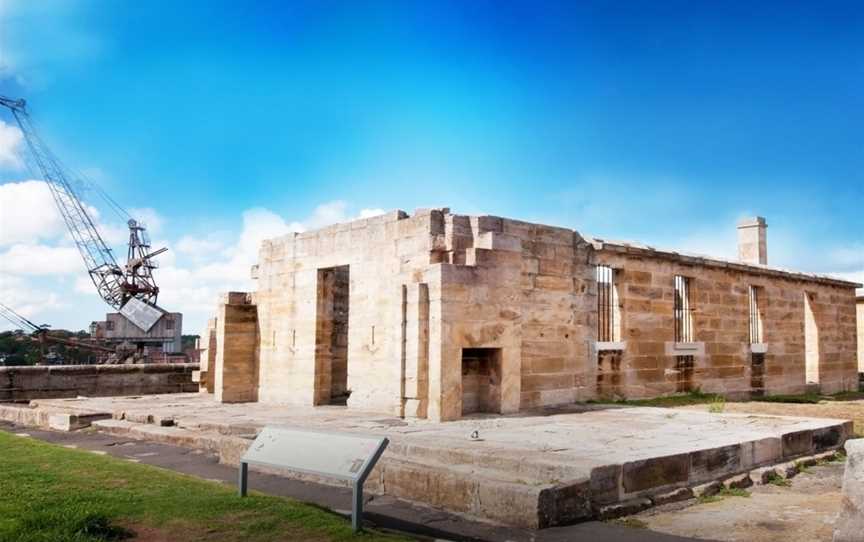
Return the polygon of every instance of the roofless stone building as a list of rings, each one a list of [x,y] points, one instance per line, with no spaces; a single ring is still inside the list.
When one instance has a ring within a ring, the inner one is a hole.
[[[201,386],[222,401],[309,405],[344,404],[348,407],[444,421],[476,413],[509,413],[601,397],[644,398],[698,389],[733,396],[800,393],[817,387],[826,393],[857,389],[855,283],[767,267],[766,220],[759,218],[739,223],[739,262],[659,250],[641,245],[586,238],[573,230],[490,216],[460,216],[445,209],[417,210],[412,217],[401,211],[265,241],[253,270],[257,291],[224,295],[202,338]]]

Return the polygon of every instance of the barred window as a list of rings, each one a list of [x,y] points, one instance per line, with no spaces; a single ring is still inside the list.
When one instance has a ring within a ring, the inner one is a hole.
[[[749,332],[751,344],[763,342],[762,337],[762,323],[760,301],[760,288],[753,286],[749,286]]]
[[[615,270],[609,266],[599,265],[596,268],[596,277],[598,292],[598,341],[603,342],[613,342],[619,340],[618,325],[619,327],[617,304],[617,298],[615,286]]]
[[[678,275],[674,276],[674,312],[675,342],[693,342],[693,327],[692,312],[690,294],[690,278]]]

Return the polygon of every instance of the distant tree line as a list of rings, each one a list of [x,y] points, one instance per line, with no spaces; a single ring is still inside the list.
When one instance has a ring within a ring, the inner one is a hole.
[[[0,365],[7,366],[35,365],[41,360],[40,343],[32,338],[29,334],[17,330],[0,332]],[[95,363],[97,357],[96,353],[88,350],[69,347],[65,345],[45,343],[45,354],[65,364],[82,364]],[[66,339],[76,338],[85,339],[89,337],[89,333],[82,331],[72,332],[65,330],[51,330],[49,334]]]

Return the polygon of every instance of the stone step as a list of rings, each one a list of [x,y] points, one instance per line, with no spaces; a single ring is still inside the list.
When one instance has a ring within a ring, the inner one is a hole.
[[[587,479],[553,483],[519,479],[512,477],[502,478],[500,472],[468,467],[415,462],[393,457],[387,458],[386,453],[366,483],[371,492],[415,501],[421,495],[425,504],[482,519],[530,528],[541,528],[577,522],[591,518],[590,483]]]
[[[475,449],[468,449],[452,446],[445,446],[440,443],[427,445],[415,443],[403,444],[397,439],[392,439],[386,455],[410,461],[438,465],[447,468],[481,469],[485,472],[494,472],[501,479],[513,478],[523,480],[532,480],[543,483],[549,483],[559,480],[565,480],[580,476],[579,472],[569,463],[563,461],[557,462],[531,457],[530,461],[526,460],[532,453],[531,449],[520,452],[505,452],[499,448],[493,451],[482,447]]]

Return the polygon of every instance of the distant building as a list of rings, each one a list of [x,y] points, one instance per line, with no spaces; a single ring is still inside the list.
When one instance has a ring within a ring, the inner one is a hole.
[[[146,351],[152,358],[157,359],[176,354],[182,355],[182,313],[164,313],[162,317],[158,319],[151,329],[145,332],[119,313],[108,313],[105,320],[92,322],[90,328],[91,337],[104,342],[109,345],[114,346],[124,343],[128,343]]]

